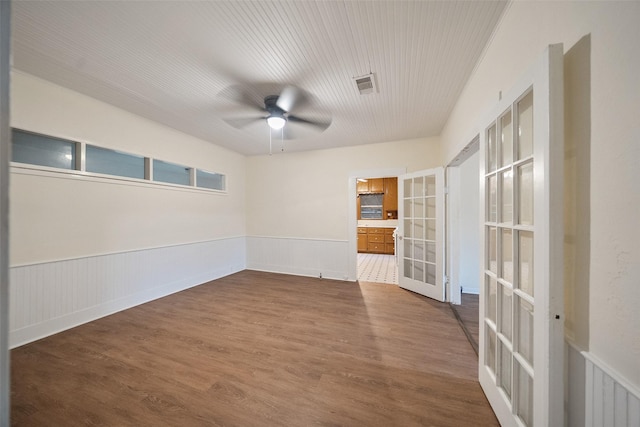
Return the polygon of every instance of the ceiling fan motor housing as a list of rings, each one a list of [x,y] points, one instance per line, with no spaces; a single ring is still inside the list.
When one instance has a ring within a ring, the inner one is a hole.
[[[285,118],[285,111],[281,108],[277,106],[277,102],[280,96],[277,95],[269,95],[264,98],[265,108],[269,114],[270,117],[280,117]]]

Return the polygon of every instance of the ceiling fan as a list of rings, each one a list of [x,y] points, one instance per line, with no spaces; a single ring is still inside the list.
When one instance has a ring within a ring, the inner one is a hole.
[[[223,120],[230,125],[238,129],[255,128],[255,124],[264,121],[271,130],[281,130],[280,136],[284,139],[296,139],[306,135],[302,130],[306,128],[315,132],[321,132],[328,128],[331,123],[331,116],[317,106],[317,102],[313,96],[299,87],[288,85],[279,91],[277,85],[269,84],[262,84],[258,85],[232,85],[220,92],[219,97],[233,101],[233,105],[221,105],[219,110]]]

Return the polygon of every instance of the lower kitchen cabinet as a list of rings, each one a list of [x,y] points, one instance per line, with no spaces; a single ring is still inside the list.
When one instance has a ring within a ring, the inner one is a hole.
[[[395,251],[393,235],[394,228],[370,227],[358,227],[358,252],[363,253],[370,253],[389,254],[393,255]]]

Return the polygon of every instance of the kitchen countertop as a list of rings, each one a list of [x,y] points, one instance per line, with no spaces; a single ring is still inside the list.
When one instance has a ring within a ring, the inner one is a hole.
[[[378,228],[394,228],[398,227],[398,220],[359,220],[357,227]]]

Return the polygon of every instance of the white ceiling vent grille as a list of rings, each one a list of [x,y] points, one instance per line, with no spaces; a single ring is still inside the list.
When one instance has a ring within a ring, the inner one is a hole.
[[[361,95],[369,94],[372,93],[377,92],[377,88],[375,84],[375,79],[373,73],[370,74],[354,78],[358,90]]]

